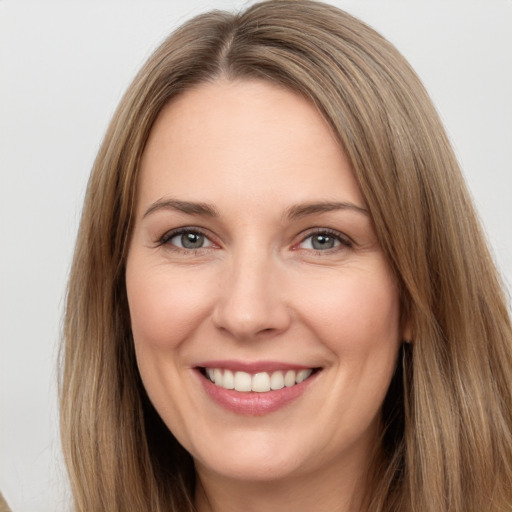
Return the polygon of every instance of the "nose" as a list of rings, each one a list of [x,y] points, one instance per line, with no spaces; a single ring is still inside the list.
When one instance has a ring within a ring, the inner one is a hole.
[[[225,333],[239,340],[246,340],[266,338],[282,333],[289,328],[291,320],[291,312],[286,299],[286,291],[283,280],[283,272],[277,261],[272,261],[272,256],[249,251],[233,257],[224,275],[218,301],[215,306],[213,317],[213,321],[216,327]]]

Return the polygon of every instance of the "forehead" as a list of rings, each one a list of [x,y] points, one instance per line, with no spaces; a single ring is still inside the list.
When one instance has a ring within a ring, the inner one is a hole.
[[[236,198],[247,202],[253,199],[257,202],[264,195],[274,197],[279,204],[288,197],[299,202],[314,199],[343,200],[364,203],[347,158],[328,125],[312,104],[296,93],[263,81],[223,81],[201,84],[174,99],[163,109],[153,127],[141,161],[139,196],[141,203],[155,200],[169,194],[185,200],[225,201]]]

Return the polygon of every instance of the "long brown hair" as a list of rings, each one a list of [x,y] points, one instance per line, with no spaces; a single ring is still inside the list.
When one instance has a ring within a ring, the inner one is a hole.
[[[415,73],[392,45],[366,25],[334,7],[308,0],[280,0],[258,3],[238,15],[215,11],[192,19],[170,36],[152,55],[129,88],[116,111],[94,165],[87,191],[69,283],[64,329],[60,393],[62,442],[77,511],[193,511],[194,471],[190,457],[167,430],[146,397],[135,362],[124,280],[124,266],[133,217],[139,161],[154,121],[166,103],[195,84],[218,79],[263,79],[299,92],[317,107],[345,150],[369,208],[381,244],[400,285],[402,316],[412,328],[413,341],[402,348],[396,373],[383,406],[382,454],[371,476],[367,507],[373,512],[456,512],[509,511],[512,507],[512,328],[502,287],[450,145],[433,105]]]

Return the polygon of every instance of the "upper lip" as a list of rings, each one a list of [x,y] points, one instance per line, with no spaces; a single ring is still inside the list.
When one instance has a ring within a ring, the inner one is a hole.
[[[315,366],[287,362],[271,361],[251,361],[229,360],[211,360],[201,362],[195,365],[195,367],[206,368],[217,368],[230,370],[234,372],[239,371],[250,373],[269,372],[281,370],[298,370],[316,368]]]

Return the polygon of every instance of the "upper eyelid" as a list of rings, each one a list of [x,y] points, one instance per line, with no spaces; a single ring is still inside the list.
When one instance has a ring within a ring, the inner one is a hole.
[[[296,241],[292,242],[292,246],[294,247],[316,234],[322,234],[324,233],[337,238],[343,243],[350,245],[355,244],[352,238],[341,231],[331,228],[319,226],[314,226],[303,231],[294,237]],[[206,237],[212,244],[221,245],[218,240],[217,237],[213,236],[209,230],[196,226],[181,226],[167,231],[157,239],[156,243],[161,246],[177,235],[184,233],[197,233]]]
[[[211,238],[213,238],[207,231],[201,228],[194,226],[185,226],[176,228],[166,231],[163,235],[158,238],[157,243],[162,244],[167,242],[174,237],[184,233],[196,233],[200,234],[204,236],[212,243],[217,243]]]
[[[304,232],[300,236],[300,240],[301,242],[316,234],[322,234],[324,233],[338,238],[353,245],[354,242],[351,237],[340,231],[335,229],[330,228],[314,227],[315,228],[310,228]]]

